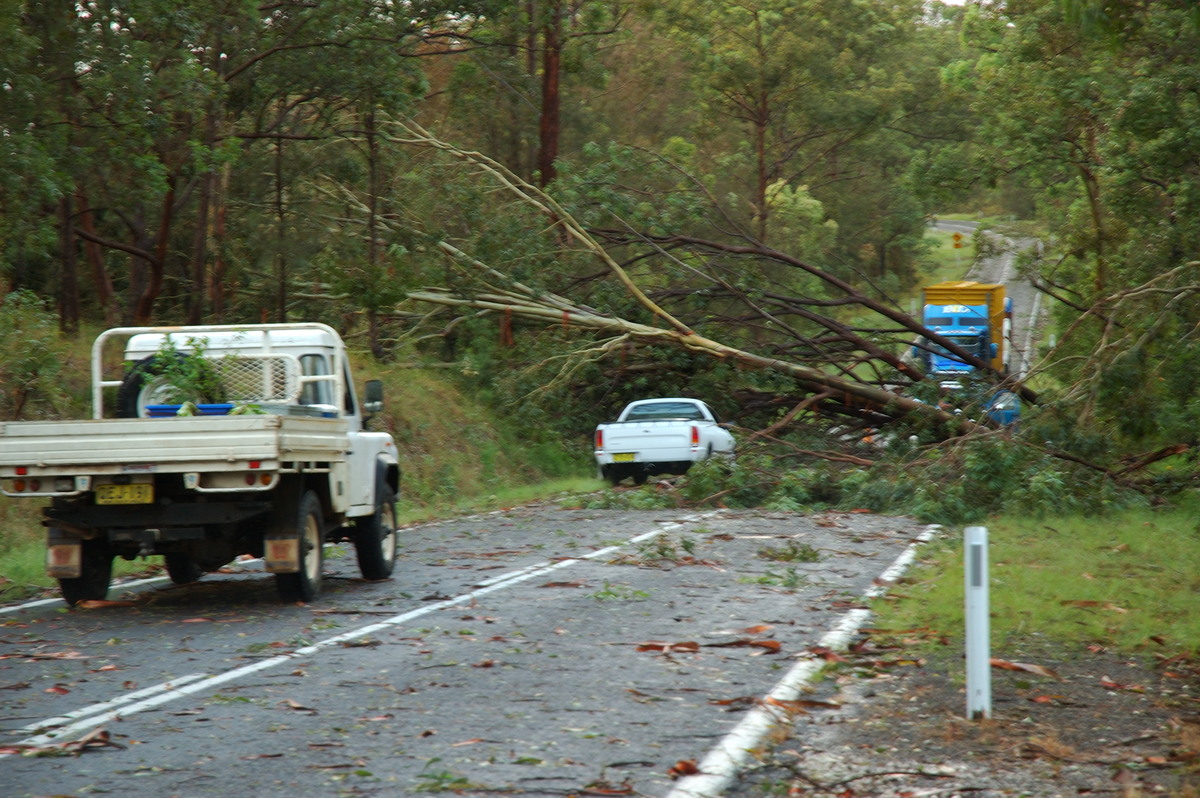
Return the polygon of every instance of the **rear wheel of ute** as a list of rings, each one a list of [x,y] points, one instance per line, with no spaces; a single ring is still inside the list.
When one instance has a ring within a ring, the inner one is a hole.
[[[82,541],[81,550],[81,576],[74,578],[63,578],[58,580],[63,598],[68,605],[74,606],[80,602],[92,600],[102,600],[106,598],[111,580],[113,556],[106,539],[98,538]]]
[[[164,554],[165,565],[168,575],[173,583],[179,585],[192,583],[198,581],[204,573],[203,569],[188,555],[179,553]]]
[[[313,491],[304,492],[299,504],[294,527],[298,537],[299,570],[294,573],[281,573],[275,574],[277,592],[282,600],[288,602],[309,602],[319,593],[322,579],[324,538],[320,500]]]

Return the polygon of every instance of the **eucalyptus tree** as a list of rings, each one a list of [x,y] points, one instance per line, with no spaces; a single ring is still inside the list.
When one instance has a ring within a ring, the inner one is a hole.
[[[457,140],[472,143],[501,159],[516,172],[546,185],[556,178],[565,138],[577,145],[591,140],[583,89],[602,85],[606,77],[601,52],[612,39],[620,39],[636,4],[620,0],[497,0],[485,9],[491,13],[480,23],[451,71],[444,64],[434,65],[437,93],[420,118]]]
[[[251,0],[92,0],[71,4],[24,4],[4,19],[2,68],[11,91],[0,113],[10,154],[35,180],[9,183],[8,196],[31,201],[4,208],[18,252],[10,271],[39,291],[60,290],[64,317],[77,318],[79,295],[108,318],[147,322],[161,312],[195,321],[222,312],[289,314],[291,283],[310,284],[313,258],[341,233],[322,220],[325,191],[313,189],[314,174],[300,168],[323,161],[326,144],[359,138],[366,126],[349,121],[394,112],[425,90],[407,61],[456,47],[480,18],[478,2],[430,2],[417,6],[365,0],[329,4],[287,0],[265,4]],[[376,158],[373,166],[339,175],[343,190],[379,197],[383,187]],[[362,254],[377,266],[378,216],[368,212]],[[91,281],[74,278],[77,254],[92,267]]]
[[[1200,28],[1194,3],[1178,0],[1150,3],[1042,2],[1019,0],[974,9],[967,30],[985,51],[969,75],[982,125],[976,141],[981,163],[990,163],[994,174],[1020,172],[1038,191],[1039,212],[1051,227],[1053,245],[1046,259],[1030,266],[1041,287],[1054,298],[1061,343],[1047,366],[1062,385],[1062,407],[1079,435],[1096,435],[1108,445],[1195,442],[1200,415],[1200,384],[1193,364],[1200,353],[1200,302],[1200,143],[1196,97],[1200,95]]]
[[[848,3],[825,0],[740,0],[712,3],[677,0],[658,9],[658,29],[680,47],[692,73],[687,89],[694,106],[685,135],[697,146],[716,196],[737,198],[731,211],[747,220],[747,230],[754,238],[788,250],[792,243],[777,238],[772,219],[773,188],[781,185],[812,194],[838,226],[838,247],[819,256],[847,272],[864,263],[874,274],[900,268],[920,245],[926,208],[913,187],[907,165],[923,148],[929,110],[937,107],[936,64],[931,63],[916,35],[923,18],[921,3]]]

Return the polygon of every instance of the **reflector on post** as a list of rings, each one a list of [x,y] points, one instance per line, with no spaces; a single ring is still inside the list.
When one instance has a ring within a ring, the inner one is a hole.
[[[967,683],[967,718],[973,720],[991,717],[990,650],[990,629],[988,588],[987,527],[973,526],[964,529],[964,544],[966,653]]]

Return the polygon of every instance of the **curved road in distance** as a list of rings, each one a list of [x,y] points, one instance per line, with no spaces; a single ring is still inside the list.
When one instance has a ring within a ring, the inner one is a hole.
[[[987,235],[995,240],[994,254],[985,254],[972,264],[963,279],[986,283],[1005,284],[1007,294],[1013,301],[1012,349],[1009,360],[1010,369],[1018,379],[1024,379],[1035,357],[1039,331],[1044,314],[1042,294],[1017,273],[1016,263],[1018,252],[1034,248],[1037,244],[1035,239],[1027,238],[1013,239],[988,230]],[[936,229],[962,233],[968,237],[973,236],[980,223],[972,221],[935,219],[932,224]]]

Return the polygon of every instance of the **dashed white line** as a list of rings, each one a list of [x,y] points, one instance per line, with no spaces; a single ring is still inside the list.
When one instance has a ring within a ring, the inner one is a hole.
[[[57,742],[107,722],[149,710],[178,699],[299,659],[313,656],[323,650],[348,642],[359,640],[370,634],[403,625],[414,619],[450,607],[468,603],[477,597],[513,586],[581,562],[610,555],[624,546],[641,542],[685,525],[716,515],[720,510],[691,516],[630,538],[621,544],[606,547],[575,558],[543,563],[493,578],[489,583],[455,597],[435,602],[343,633],[293,651],[213,675],[197,674],[179,678],[117,699],[93,705],[61,716],[30,724],[20,731],[55,728],[19,741],[15,746],[38,746]],[[0,759],[12,755],[0,753]],[[72,719],[76,722],[59,725]]]

